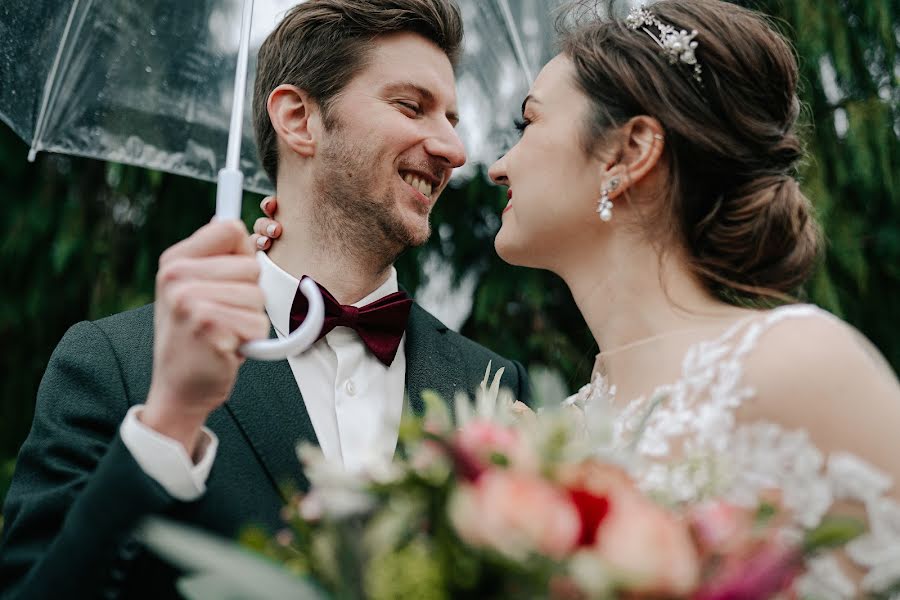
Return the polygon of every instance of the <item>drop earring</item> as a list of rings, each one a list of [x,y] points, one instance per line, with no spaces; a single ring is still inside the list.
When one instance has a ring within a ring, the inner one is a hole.
[[[613,204],[609,197],[609,193],[617,188],[619,184],[619,179],[615,177],[602,189],[601,197],[598,203],[597,211],[602,221],[609,222],[612,218],[612,214]]]

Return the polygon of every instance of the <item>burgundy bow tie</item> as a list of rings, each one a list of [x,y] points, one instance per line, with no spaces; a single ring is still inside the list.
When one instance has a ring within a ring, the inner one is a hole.
[[[322,293],[325,309],[325,320],[319,339],[323,337],[337,326],[344,326],[354,329],[371,352],[386,366],[390,366],[394,360],[404,332],[413,301],[402,291],[391,294],[362,307],[358,307],[341,305],[323,286],[317,284]],[[308,302],[298,286],[290,313],[290,332],[294,330],[303,322],[308,312]]]

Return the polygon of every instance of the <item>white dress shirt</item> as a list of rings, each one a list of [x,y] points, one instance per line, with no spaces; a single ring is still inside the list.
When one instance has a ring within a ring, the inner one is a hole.
[[[391,459],[396,446],[404,401],[406,365],[404,345],[405,335],[390,366],[383,365],[365,346],[354,330],[344,327],[336,327],[304,353],[288,359],[321,448],[327,458],[341,462],[349,470],[360,470],[372,463]],[[175,497],[184,500],[194,500],[205,492],[205,485],[218,445],[217,437],[207,428],[203,428],[205,449],[196,464],[189,458],[183,446],[143,424],[137,417],[141,406],[130,409],[119,431],[123,441],[143,470]],[[277,266],[264,254],[260,254],[261,274],[260,284],[267,298],[266,309],[277,335],[283,338],[288,332],[290,311],[298,284],[297,279]],[[398,291],[396,271],[392,268],[388,280],[353,306],[359,307]]]

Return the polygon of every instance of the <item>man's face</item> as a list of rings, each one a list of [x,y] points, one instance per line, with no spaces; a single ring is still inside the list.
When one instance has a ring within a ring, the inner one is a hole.
[[[315,181],[323,211],[339,215],[335,225],[349,226],[347,232],[361,238],[355,241],[374,252],[398,253],[407,247],[424,244],[430,234],[429,216],[432,207],[449,180],[452,169],[465,163],[465,151],[455,129],[457,114],[454,75],[449,59],[437,46],[417,34],[401,33],[382,37],[376,41],[365,69],[352,79],[331,105],[329,115],[334,124],[323,135],[318,148]]]

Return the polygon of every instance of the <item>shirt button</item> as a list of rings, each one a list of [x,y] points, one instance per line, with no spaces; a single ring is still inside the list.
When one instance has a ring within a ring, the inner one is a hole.
[[[354,383],[352,380],[348,380],[345,384],[345,390],[348,395],[353,396],[354,396],[356,392],[356,388]]]

